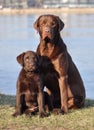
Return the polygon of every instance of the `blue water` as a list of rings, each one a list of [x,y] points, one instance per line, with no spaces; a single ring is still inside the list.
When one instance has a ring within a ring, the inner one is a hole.
[[[16,83],[19,72],[21,68],[21,66],[17,63],[16,58],[20,53],[25,52],[23,51],[31,50],[35,51],[38,45],[39,41],[39,36],[36,30],[34,30],[33,25],[34,21],[36,20],[39,15],[1,15],[0,18],[0,93],[15,95],[16,93]],[[61,32],[62,37],[66,44],[69,52],[78,68],[83,79],[86,91],[87,98],[89,98],[94,99],[94,14],[66,14],[60,13],[62,14],[57,14],[63,21],[65,23],[65,27],[64,28]]]

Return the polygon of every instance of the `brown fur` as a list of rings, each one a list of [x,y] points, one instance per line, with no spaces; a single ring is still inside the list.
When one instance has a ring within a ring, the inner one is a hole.
[[[13,115],[13,116],[17,116],[22,114],[25,113],[27,114],[31,112],[32,113],[36,112],[39,108],[40,117],[42,117],[46,116],[46,114],[44,110],[43,91],[43,85],[42,80],[39,74],[38,70],[37,66],[38,68],[37,62],[38,64],[38,57],[36,53],[31,51],[26,51],[28,52],[25,52],[19,55],[17,58],[18,63],[21,64],[22,68],[17,81],[17,85],[16,102],[16,110],[14,114]]]
[[[70,55],[67,50],[67,48],[60,35],[60,31],[63,29],[64,25],[64,24],[58,16],[52,15],[43,15],[39,17],[34,24],[34,28],[39,32],[40,38],[40,44],[39,44],[37,49],[37,53],[42,56],[48,57],[54,67],[55,71],[59,74],[58,75],[56,78],[50,70],[50,72],[45,78],[45,84],[46,86],[50,91],[53,95],[53,105],[54,107],[56,103],[57,104],[56,107],[60,105],[61,107],[61,111],[65,113],[67,113],[69,108],[80,108],[84,106],[85,100],[85,90],[82,79],[77,68],[74,63]]]

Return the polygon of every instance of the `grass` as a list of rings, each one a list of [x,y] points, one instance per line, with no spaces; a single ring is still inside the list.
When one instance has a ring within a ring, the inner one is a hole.
[[[72,110],[66,115],[55,115],[51,114],[49,117],[43,118],[39,118],[39,115],[31,116],[32,117],[24,115],[16,117],[17,118],[12,117],[12,115],[15,110],[15,96],[4,95],[0,94],[0,130],[94,130],[94,100],[92,100],[86,99],[85,108],[77,110],[72,111]]]

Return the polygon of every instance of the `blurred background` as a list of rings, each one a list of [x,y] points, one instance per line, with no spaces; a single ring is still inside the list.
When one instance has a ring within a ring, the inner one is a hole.
[[[3,8],[26,8],[35,7],[39,8],[37,7],[41,8],[39,7],[46,8],[56,8],[67,7],[65,6],[70,7],[88,7],[86,6],[90,7],[93,6],[94,8],[94,0],[0,0],[0,6],[1,10]]]

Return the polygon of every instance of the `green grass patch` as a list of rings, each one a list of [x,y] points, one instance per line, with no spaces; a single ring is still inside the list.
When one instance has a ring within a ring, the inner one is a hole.
[[[43,118],[39,118],[39,115],[31,116],[31,117],[24,115],[16,117],[17,118],[12,117],[13,112],[14,114],[15,108],[15,96],[4,95],[0,94],[0,130],[94,130],[94,100],[86,99],[85,108],[77,110],[69,111],[70,112],[66,115],[55,115],[51,114],[49,117]]]

